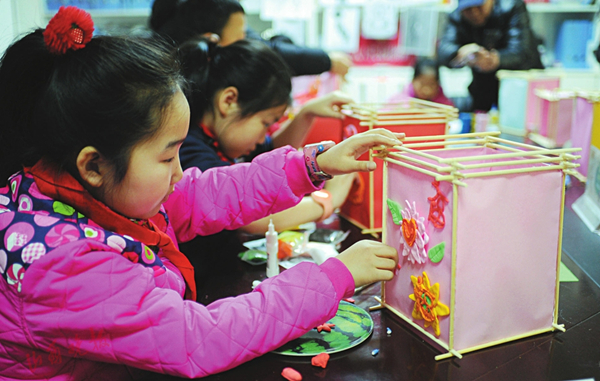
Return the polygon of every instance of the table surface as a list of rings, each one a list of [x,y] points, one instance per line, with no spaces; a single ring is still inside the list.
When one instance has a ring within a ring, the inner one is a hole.
[[[466,354],[460,359],[454,358],[438,361],[433,358],[441,352],[424,341],[398,317],[385,309],[371,312],[375,327],[373,333],[366,341],[354,348],[332,355],[326,369],[314,367],[310,363],[310,357],[291,357],[269,353],[229,371],[202,379],[207,381],[228,380],[282,381],[281,370],[286,367],[292,367],[301,373],[304,381],[317,380],[453,380],[553,380],[600,379],[600,267],[600,237],[589,230],[571,209],[571,204],[583,193],[584,185],[576,182],[566,191],[566,197],[562,262],[579,278],[579,282],[565,282],[560,284],[559,314],[558,322],[565,325],[566,332],[547,333]],[[217,299],[251,291],[252,280],[264,278],[265,266],[251,266],[238,260],[233,267],[229,261],[222,271],[215,271],[202,289],[201,300],[205,304]],[[353,297],[357,305],[367,309],[378,304],[374,297],[380,295],[380,283],[362,289]],[[351,233],[344,246],[361,239],[370,237],[361,235],[358,229],[341,218],[338,227],[343,230],[351,229]],[[380,352],[375,357],[370,353],[376,348]],[[387,328],[391,329],[391,334],[387,335]]]

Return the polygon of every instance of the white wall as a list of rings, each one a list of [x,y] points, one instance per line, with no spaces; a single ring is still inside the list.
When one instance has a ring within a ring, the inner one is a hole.
[[[4,52],[7,47],[17,38],[39,27],[44,27],[44,19],[45,8],[43,0],[0,0],[0,52]]]
[[[0,0],[0,54],[2,54],[15,37],[15,26],[13,22],[12,6],[11,4],[12,0]]]

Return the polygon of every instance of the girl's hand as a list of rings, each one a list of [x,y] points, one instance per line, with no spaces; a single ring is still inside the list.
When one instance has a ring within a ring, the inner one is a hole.
[[[352,99],[341,91],[337,90],[318,98],[313,99],[304,104],[299,113],[298,116],[302,117],[303,116],[312,118],[316,116],[342,119],[345,115],[340,112],[342,104],[354,103]]]
[[[363,240],[356,243],[341,253],[336,257],[346,266],[352,275],[355,283],[355,288],[378,281],[391,280],[398,262],[398,255],[397,250],[392,247],[377,241],[369,240]]]
[[[403,144],[399,139],[404,138],[405,134],[401,133],[393,133],[385,129],[375,129],[354,135],[338,144],[321,154],[317,156],[317,163],[322,171],[332,176],[354,172],[367,172],[376,170],[376,165],[374,161],[359,161],[357,159],[371,148],[387,148]]]
[[[341,175],[337,176],[330,180],[326,181],[324,188],[331,193],[332,203],[334,210],[342,206],[344,203],[352,187],[354,181],[359,174],[353,173],[351,174]]]

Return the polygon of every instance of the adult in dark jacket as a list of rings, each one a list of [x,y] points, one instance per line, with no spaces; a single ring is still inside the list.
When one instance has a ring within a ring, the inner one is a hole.
[[[531,29],[529,15],[523,0],[459,0],[457,9],[450,14],[446,28],[438,48],[438,57],[441,64],[453,67],[468,66],[472,67],[473,80],[469,87],[473,110],[489,111],[498,101],[499,82],[495,74],[499,69],[512,70],[524,70],[538,68],[543,69],[537,45],[537,40]]]
[[[279,35],[266,40],[257,33],[247,27],[244,9],[238,0],[154,0],[152,7],[152,11],[149,23],[152,30],[160,35],[170,39],[178,45],[192,39],[213,34],[219,35],[222,47],[241,39],[248,38],[263,41],[281,56],[290,68],[294,76],[319,74],[329,71],[344,77],[352,63],[350,59],[346,54],[338,52],[326,52],[321,49],[304,47],[296,45],[287,37]]]

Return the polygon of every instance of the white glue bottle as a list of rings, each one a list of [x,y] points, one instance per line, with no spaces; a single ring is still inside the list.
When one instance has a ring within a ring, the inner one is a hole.
[[[266,234],[267,262],[266,273],[267,277],[271,277],[279,274],[278,251],[278,235],[274,228],[272,220],[270,220]]]

